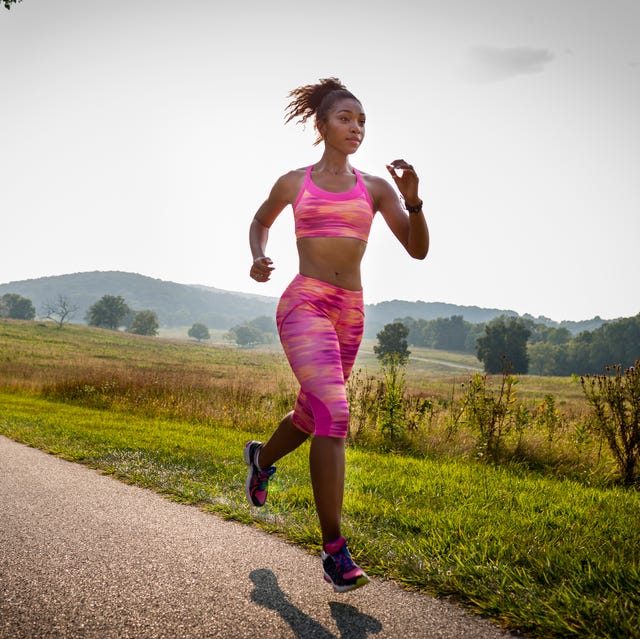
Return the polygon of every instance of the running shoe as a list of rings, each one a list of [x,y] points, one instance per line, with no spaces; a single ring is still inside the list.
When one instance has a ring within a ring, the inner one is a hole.
[[[333,586],[335,592],[345,592],[358,588],[367,584],[370,580],[364,571],[354,563],[351,557],[344,537],[337,538],[337,540],[327,543],[321,553],[324,573],[324,579]]]
[[[270,477],[276,472],[276,467],[272,466],[262,471],[255,462],[255,458],[256,452],[263,446],[262,442],[254,441],[250,441],[245,444],[244,453],[244,460],[249,468],[247,478],[245,484],[245,491],[248,501],[253,505],[257,507],[262,507],[266,501],[268,489],[268,484]]]

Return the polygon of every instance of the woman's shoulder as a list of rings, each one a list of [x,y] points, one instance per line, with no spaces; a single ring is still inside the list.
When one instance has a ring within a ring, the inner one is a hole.
[[[279,178],[280,180],[291,181],[298,181],[304,178],[307,171],[309,167],[303,167],[291,170],[284,174]]]
[[[292,203],[296,198],[304,181],[306,171],[306,167],[294,169],[280,176],[276,181],[273,188],[274,192],[278,193],[282,198]]]
[[[307,167],[301,167],[303,168],[294,169],[282,175],[278,178],[277,183],[280,183],[284,185],[291,186],[291,185],[300,187],[306,175]]]

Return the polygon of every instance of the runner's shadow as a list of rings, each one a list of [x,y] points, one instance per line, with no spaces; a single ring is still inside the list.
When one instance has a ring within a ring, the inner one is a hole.
[[[379,633],[382,629],[382,623],[377,619],[371,616],[364,614],[353,606],[347,604],[336,602],[329,602],[332,615],[341,633],[341,639],[367,639],[370,633]]]
[[[353,606],[336,602],[329,603],[332,615],[340,631],[340,638],[338,638],[314,619],[303,612],[289,601],[287,594],[280,589],[275,575],[270,569],[259,569],[251,572],[249,576],[255,587],[251,594],[252,601],[261,606],[275,611],[287,622],[298,639],[306,639],[311,637],[315,639],[367,639],[369,632],[379,632],[382,628],[382,624],[376,619],[359,611]]]

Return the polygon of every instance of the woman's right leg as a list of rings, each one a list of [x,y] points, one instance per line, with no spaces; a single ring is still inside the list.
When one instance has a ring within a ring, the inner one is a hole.
[[[294,412],[290,412],[283,418],[270,438],[260,449],[257,460],[259,467],[264,469],[274,465],[280,459],[297,448],[306,441],[309,435],[293,425],[292,418]]]
[[[329,542],[337,539],[342,536],[341,525],[343,499],[345,476],[345,438],[314,436],[310,449],[310,470],[315,503],[321,529],[323,548]]]
[[[341,522],[345,474],[345,441],[348,429],[349,409],[345,385],[345,380],[351,370],[360,341],[363,321],[361,292],[347,292],[327,284],[306,279],[301,282],[308,288],[301,293],[313,293],[314,299],[298,299],[295,304],[287,305],[287,296],[283,295],[278,315],[278,326],[282,343],[292,369],[301,387],[295,412],[282,425],[283,433],[289,437],[292,429],[300,428],[302,433],[313,433],[310,451],[310,467],[314,497],[323,539],[322,561],[325,579],[331,583],[336,591],[345,591],[362,586],[370,580],[352,560],[341,532]],[[291,441],[288,446],[281,446],[280,451],[293,449]]]

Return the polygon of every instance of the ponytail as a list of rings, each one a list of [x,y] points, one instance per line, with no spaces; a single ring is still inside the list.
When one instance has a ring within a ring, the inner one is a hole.
[[[332,77],[319,80],[317,84],[301,86],[291,91],[288,95],[292,100],[286,109],[285,124],[298,117],[297,123],[305,123],[311,117],[315,115],[314,125],[317,131],[317,123],[326,119],[328,111],[338,99],[349,98],[359,101],[337,78]],[[320,133],[313,145],[317,145],[322,139]]]

